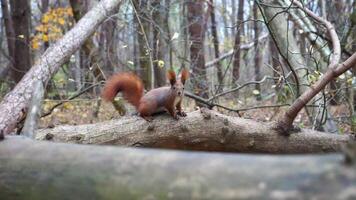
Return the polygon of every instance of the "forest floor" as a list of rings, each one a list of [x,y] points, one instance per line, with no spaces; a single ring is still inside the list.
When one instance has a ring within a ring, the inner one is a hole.
[[[48,128],[60,125],[77,125],[82,124],[95,123],[112,119],[118,119],[122,116],[115,109],[111,103],[99,102],[98,100],[86,99],[76,99],[64,103],[60,106],[54,109],[51,114],[40,119],[40,128]],[[274,121],[287,109],[287,106],[283,107],[278,107],[254,109],[239,112],[241,117],[265,122]],[[339,133],[352,133],[351,128],[351,121],[349,109],[346,105],[337,105],[331,107],[331,113],[339,128]],[[245,103],[240,102],[239,105],[230,100],[220,101],[219,103],[228,107],[236,109],[248,108],[262,106],[271,106],[276,104],[274,100],[257,101],[253,98],[244,101]],[[302,128],[312,128],[313,122],[310,122],[304,110],[299,113],[295,121],[298,126]],[[44,100],[43,113],[49,112],[47,111],[60,101],[54,100]],[[189,112],[195,110],[195,103],[190,99],[184,101],[184,111]],[[239,116],[236,112],[226,110],[219,108],[213,108],[229,116]],[[134,112],[133,108],[129,107],[129,114]]]

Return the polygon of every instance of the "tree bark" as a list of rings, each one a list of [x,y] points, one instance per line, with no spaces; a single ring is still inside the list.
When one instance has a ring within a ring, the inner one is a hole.
[[[154,70],[154,82],[155,88],[157,87],[161,87],[166,85],[166,69],[163,63],[163,67],[161,61],[164,61],[165,64],[164,54],[167,53],[168,49],[163,48],[165,47],[164,42],[165,44],[164,35],[165,33],[161,30],[164,26],[163,14],[165,13],[164,7],[161,5],[161,1],[159,0],[153,0],[152,3],[152,20],[156,21],[155,22],[153,26],[153,48]]]
[[[295,118],[302,108],[315,96],[329,83],[335,78],[354,66],[356,62],[356,53],[355,53],[343,63],[339,64],[341,53],[341,49],[340,42],[334,27],[330,22],[318,16],[314,13],[308,9],[303,6],[299,1],[293,1],[293,5],[297,6],[298,8],[303,10],[307,15],[311,17],[316,21],[324,25],[326,28],[330,36],[333,49],[333,53],[331,56],[330,63],[326,72],[318,81],[309,88],[300,96],[298,98],[285,113],[283,118],[277,123],[277,128],[283,131],[280,133],[288,134],[288,130],[292,127],[293,122]]]
[[[262,58],[260,46],[258,42],[256,42],[255,47],[254,70],[255,77],[255,81],[260,81],[261,79],[261,75],[260,71],[262,64]],[[260,34],[259,21],[257,21],[258,19],[258,7],[256,2],[254,2],[253,7],[254,24],[254,35],[255,41],[259,41],[258,40]],[[262,99],[261,96],[261,88],[260,84],[255,84],[255,90],[256,90],[260,93],[256,94],[256,100],[260,101]]]
[[[14,47],[14,61],[12,71],[12,75],[13,79],[16,83],[20,81],[27,71],[31,68],[31,64],[30,41],[31,14],[31,8],[28,0],[14,0],[10,1],[11,9],[11,14],[14,32],[15,36]]]
[[[150,65],[153,63],[150,63],[151,49],[149,42],[150,25],[148,21],[149,17],[148,12],[148,5],[146,4],[150,3],[146,0],[133,0],[134,7],[136,11],[135,15],[135,21],[137,30],[136,30],[138,42],[139,44],[139,52],[140,72],[141,78],[146,89],[149,90],[155,85],[152,85],[153,79],[152,69],[153,65]]]
[[[6,0],[1,0],[1,3],[2,17],[4,21],[6,36],[8,51],[9,57],[11,58],[10,62],[10,66],[12,67],[14,59],[14,49],[15,49],[14,45],[15,31],[14,33],[13,23],[9,12],[9,8],[8,1]]]
[[[191,82],[194,87],[194,91],[196,95],[206,98],[209,96],[205,65],[204,43],[206,22],[204,12],[204,0],[200,0],[196,1],[191,1],[187,2],[188,13],[189,33],[189,38],[191,42],[190,49],[190,59],[192,72],[191,75]]]
[[[217,28],[215,16],[215,5],[213,0],[210,0],[209,4],[210,8],[211,27],[211,33],[213,38],[213,42],[214,48],[215,59],[217,59],[220,57],[219,46],[219,40],[217,30]],[[219,85],[222,84],[223,80],[223,72],[222,67],[220,62],[218,62],[216,63],[217,73],[218,83]]]
[[[207,109],[188,113],[188,116],[177,121],[173,120],[165,115],[155,117],[154,121],[150,123],[139,117],[125,117],[119,120],[86,125],[72,126],[59,126],[52,129],[43,129],[38,131],[35,138],[41,140],[49,140],[57,142],[64,142],[90,144],[114,144],[118,145],[177,149],[230,152],[267,153],[304,153],[331,152],[340,151],[341,146],[352,141],[352,137],[347,135],[340,135],[330,134],[304,129],[300,132],[296,132],[290,137],[286,137],[277,133],[273,128],[273,124],[269,123],[258,122],[251,120],[226,116]]]
[[[15,42],[15,35],[12,20],[10,15],[8,1],[6,0],[1,0],[1,5],[2,17],[4,21],[4,24],[6,36],[7,46],[9,59],[9,63],[0,73],[0,83],[4,81],[5,81],[8,76],[9,72],[13,73],[12,72],[14,61],[14,52],[15,46],[14,48]],[[12,78],[12,73],[11,76]]]
[[[232,80],[234,84],[239,78],[240,76],[240,68],[241,52],[240,48],[241,42],[241,33],[243,33],[243,20],[244,22],[243,14],[244,4],[244,0],[239,0],[239,4],[237,21],[236,26],[236,33],[235,38],[234,49],[235,53],[233,59],[233,76]]]
[[[106,59],[104,59],[104,64],[103,68],[106,76],[107,77],[110,75],[112,75],[119,62],[118,59],[118,54],[116,48],[119,44],[119,42],[116,38],[116,24],[117,18],[115,17],[111,17],[110,20],[105,21],[102,26],[102,35],[103,39],[105,42],[105,47],[102,51],[102,57]]]
[[[271,65],[273,69],[273,74],[274,78],[279,78],[282,74],[283,71],[282,68],[279,58],[279,54],[274,42],[272,38],[269,38],[269,42],[268,46],[269,46],[270,55]],[[281,88],[282,84],[281,85],[281,80],[275,80],[274,79],[276,93],[277,91],[278,93]]]
[[[101,68],[105,63],[104,62],[100,55],[99,48],[95,45],[93,40],[92,38],[88,38],[82,46],[80,52],[81,68],[84,69],[83,71],[89,70],[91,73],[87,75],[89,76],[84,77],[84,81],[85,83],[94,82],[98,82],[104,80],[104,75]],[[83,3],[77,0],[70,0],[70,3],[72,8],[75,21],[78,22],[84,15],[86,13],[88,8],[87,9],[89,3],[87,2],[83,4]],[[95,91],[96,87],[92,90]]]
[[[16,86],[13,90],[4,97],[0,105],[0,132],[7,134],[11,132],[15,128],[16,124],[22,117],[26,111],[28,103],[31,98],[33,89],[33,84],[36,80],[40,80],[44,83],[47,83],[50,79],[52,75],[56,73],[60,66],[62,66],[69,58],[84,42],[96,29],[104,19],[114,12],[118,8],[121,1],[119,0],[103,0],[83,17],[79,22],[56,43],[47,50]]]
[[[221,13],[224,26],[223,30],[224,32],[224,41],[227,41],[228,40],[230,36],[229,35],[229,31],[227,30],[229,30],[228,26],[229,26],[227,21],[228,21],[227,3],[226,0],[222,0],[222,13]]]
[[[267,199],[351,199],[355,196],[354,187],[356,180],[354,166],[339,165],[343,158],[340,154],[299,156],[250,155],[218,154],[139,149],[89,145],[63,144],[33,141],[28,139],[15,136],[9,137],[0,142],[0,199],[98,199]]]

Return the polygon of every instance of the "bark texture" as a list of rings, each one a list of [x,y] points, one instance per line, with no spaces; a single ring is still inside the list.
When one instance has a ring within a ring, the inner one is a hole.
[[[219,46],[219,40],[217,30],[217,25],[215,17],[215,5],[213,0],[210,0],[209,3],[210,9],[211,27],[211,33],[213,38],[214,52],[215,59],[217,59],[220,57]],[[218,83],[219,85],[223,84],[223,70],[220,62],[218,61],[216,64],[217,69],[217,73]],[[206,67],[206,64],[205,65]]]
[[[260,70],[262,65],[262,59],[263,59],[261,51],[261,47],[258,42],[256,42],[255,47],[255,57],[254,61],[255,66],[254,67],[255,81],[260,81],[261,79],[261,74]],[[254,34],[255,41],[259,41],[258,40],[260,33],[259,21],[257,21],[258,19],[258,7],[256,2],[254,2],[253,8],[254,24],[254,30],[255,36]],[[260,100],[262,99],[261,94],[261,86],[260,84],[256,84],[255,87],[255,91],[256,89],[259,93],[256,96],[256,100]]]
[[[33,85],[36,80],[40,80],[44,83],[48,82],[53,74],[55,74],[59,67],[66,62],[69,58],[84,42],[96,29],[102,21],[112,14],[119,6],[121,0],[103,0],[83,17],[71,30],[64,35],[62,39],[48,49],[22,79],[11,92],[6,95],[0,105],[0,132],[7,134],[11,132],[15,127],[16,123],[19,121],[26,111],[27,107],[32,95]]]
[[[30,41],[31,14],[31,9],[29,0],[10,0],[11,10],[11,14],[14,32],[15,36],[14,47],[14,61],[12,71],[12,77],[15,82],[19,82],[25,74],[31,67]]]
[[[202,110],[189,113],[187,117],[174,120],[166,115],[156,116],[152,122],[148,122],[137,116],[125,117],[121,119],[94,124],[74,126],[59,126],[52,129],[43,129],[38,131],[35,138],[39,140],[50,140],[56,142],[60,142],[88,144],[110,144],[130,146],[194,150],[231,152],[276,153],[304,153],[331,152],[340,151],[342,145],[346,144],[353,141],[352,136],[330,134],[304,129],[288,137],[279,134],[273,128],[273,124],[268,123],[258,122],[251,120],[227,116],[207,109]]]
[[[192,71],[191,78],[192,85],[194,86],[194,91],[196,95],[206,98],[209,96],[208,89],[206,73],[205,67],[204,48],[204,43],[206,22],[204,12],[204,0],[199,0],[197,1],[191,1],[187,2],[188,13],[189,33],[189,38],[191,42],[190,49],[190,53],[191,67]]]
[[[34,141],[9,135],[0,144],[0,199],[123,199],[354,199],[356,179],[354,168],[340,165],[343,158],[340,154],[304,156],[243,155],[169,151],[125,148],[89,145],[63,144]]]
[[[233,76],[232,80],[235,81],[236,81],[239,79],[240,75],[240,68],[241,52],[240,48],[241,44],[241,33],[243,33],[243,19],[244,21],[243,14],[244,4],[244,0],[239,0],[239,4],[236,28],[237,28],[235,38],[234,50],[235,52],[233,59]]]

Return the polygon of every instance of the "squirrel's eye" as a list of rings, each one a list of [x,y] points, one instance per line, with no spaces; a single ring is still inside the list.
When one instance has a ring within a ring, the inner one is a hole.
[[[183,91],[185,89],[183,86]]]
[[[174,85],[173,87],[174,91],[176,89]]]

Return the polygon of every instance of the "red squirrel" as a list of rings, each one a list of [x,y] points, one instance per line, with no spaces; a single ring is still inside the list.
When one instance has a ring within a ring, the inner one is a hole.
[[[150,121],[149,117],[156,113],[161,111],[164,109],[169,112],[169,113],[174,119],[178,119],[178,115],[184,117],[187,115],[182,109],[182,101],[184,94],[184,87],[185,83],[188,78],[189,74],[188,70],[184,69],[182,71],[180,80],[177,80],[175,72],[172,70],[168,71],[167,76],[171,86],[166,86],[153,89],[148,92],[144,95],[144,86],[141,79],[135,74],[126,72],[122,73],[118,73],[109,78],[105,85],[102,93],[102,97],[104,100],[112,102],[117,94],[122,91],[124,99],[133,105],[137,110],[140,116],[149,121]]]

